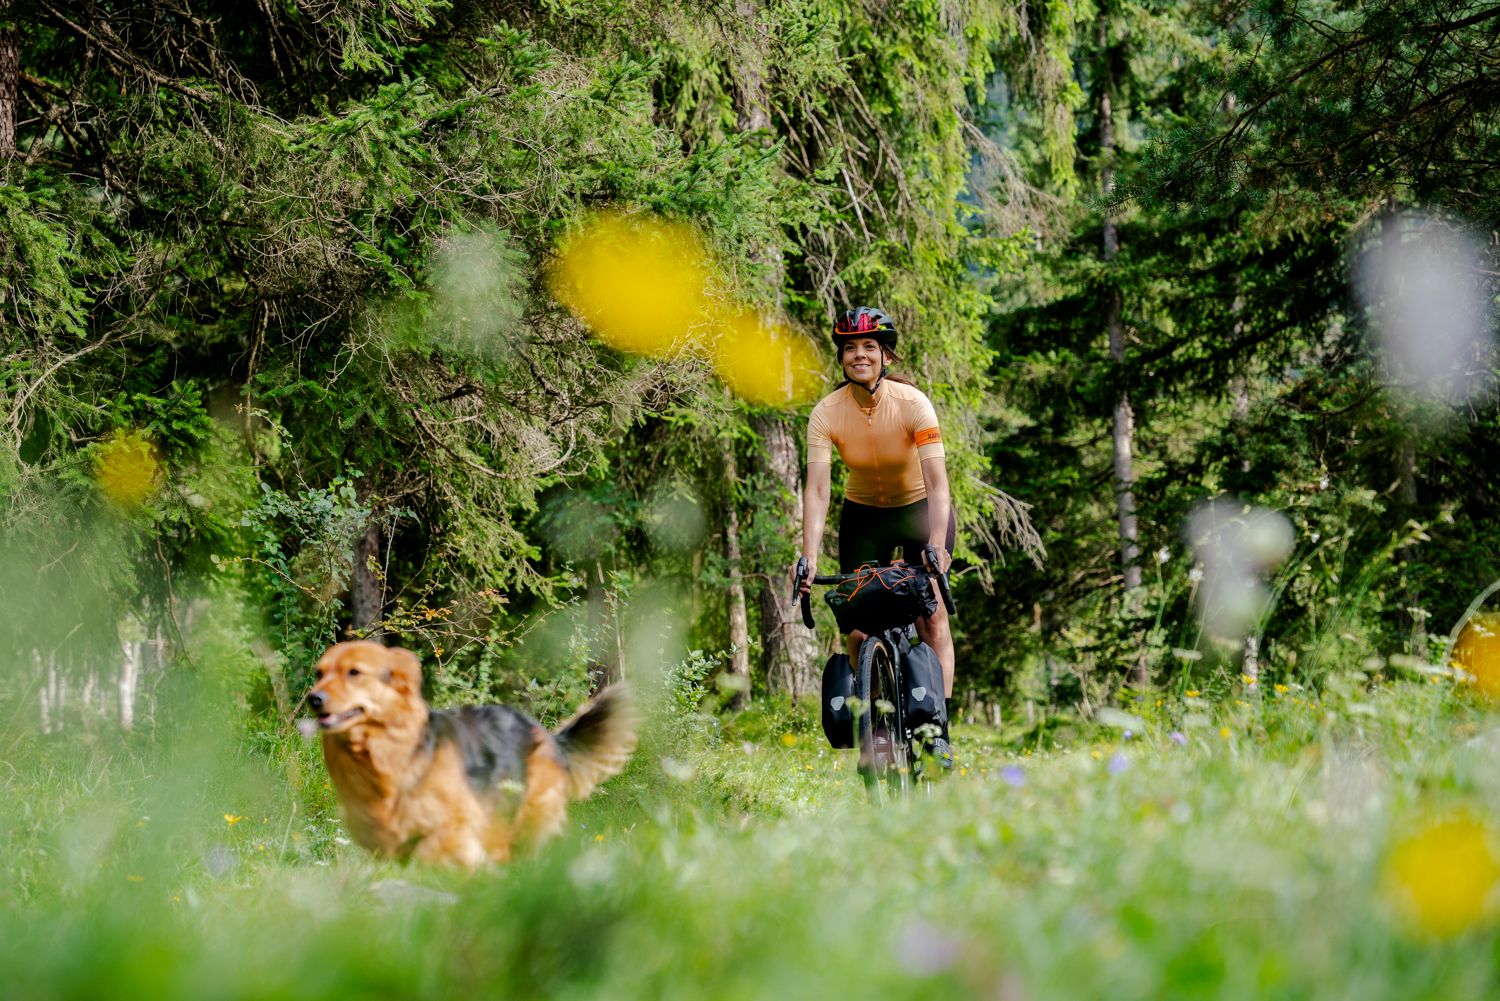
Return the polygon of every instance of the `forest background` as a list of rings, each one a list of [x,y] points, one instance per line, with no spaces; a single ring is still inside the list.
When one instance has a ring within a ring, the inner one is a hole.
[[[10,992],[25,997],[600,996],[1364,997],[1491,997],[1500,914],[1500,734],[1489,706],[1448,666],[1448,632],[1489,600],[1497,559],[1495,285],[1500,253],[1500,3],[1452,0],[1001,0],[540,0],[0,1],[0,960]],[[838,379],[826,337],[832,317],[858,303],[884,306],[901,329],[901,370],[936,402],[959,516],[957,769],[904,804],[871,810],[846,754],[825,748],[810,693],[837,638],[826,610],[808,632],[787,603],[807,407]],[[361,634],[418,650],[435,704],[506,700],[553,724],[609,676],[630,679],[649,710],[640,751],[541,857],[472,878],[369,861],[347,841],[318,751],[292,729],[319,651]],[[600,338],[643,288],[602,281],[604,308],[581,309],[566,252],[601,218],[634,232],[686,234],[708,309],[681,337],[634,351]],[[795,393],[771,377],[797,349],[820,359]]]
[[[330,4],[12,3],[0,51],[0,256],[4,352],[5,638],[22,669],[0,698],[75,713],[125,674],[186,670],[211,675],[255,711],[293,716],[316,652],[340,635],[385,635],[424,652],[437,697],[522,697],[548,712],[677,645],[726,670],[728,695],[809,692],[823,659],[782,600],[784,570],[796,553],[805,400],[778,407],[737,399],[694,345],[643,358],[606,347],[555,301],[546,279],[560,239],[605,207],[690,224],[720,265],[716,288],[822,347],[831,317],[848,304],[881,304],[902,330],[903,366],[942,414],[960,523],[959,693],[970,714],[1043,726],[1133,682],[1170,683],[1197,668],[1305,681],[1394,652],[1428,656],[1428,621],[1444,633],[1493,574],[1495,410],[1483,352],[1458,359],[1466,391],[1426,393],[1373,340],[1380,295],[1359,297],[1357,256],[1437,231],[1482,234],[1460,273],[1489,301],[1494,270],[1493,4],[1451,2],[1307,3],[447,3],[364,1]],[[1243,647],[1213,641],[1189,610],[1204,566],[1184,528],[1195,505],[1222,493],[1287,514],[1297,541]]]

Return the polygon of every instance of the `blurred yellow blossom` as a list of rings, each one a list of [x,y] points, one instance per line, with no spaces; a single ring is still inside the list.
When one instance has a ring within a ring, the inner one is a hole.
[[[93,459],[95,481],[103,495],[112,503],[121,508],[132,509],[138,507],[154,493],[160,482],[161,466],[156,448],[147,437],[138,432],[117,431],[112,437],[97,448]]]
[[[562,242],[551,280],[553,294],[605,342],[623,351],[654,356],[669,355],[685,343],[690,329],[703,324],[707,316],[709,265],[696,234],[686,226],[641,216],[604,212]]]
[[[1495,886],[1500,880],[1500,862],[1493,847],[1494,833],[1481,821],[1464,814],[1438,820],[1397,843],[1386,862],[1386,892],[1402,916],[1416,932],[1436,937],[1452,937],[1493,914]]]
[[[1456,641],[1450,658],[1452,666],[1464,672],[1466,682],[1473,685],[1491,699],[1500,697],[1500,613],[1489,612],[1473,615],[1465,625]],[[1438,677],[1432,674],[1429,679],[1436,684]]]

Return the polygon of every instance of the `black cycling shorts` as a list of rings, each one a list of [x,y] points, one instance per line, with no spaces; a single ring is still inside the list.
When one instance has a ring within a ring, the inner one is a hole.
[[[896,548],[901,547],[906,563],[921,565],[923,550],[929,541],[928,502],[925,498],[912,504],[891,508],[877,507],[844,501],[839,520],[839,551],[840,573],[850,573],[862,565],[872,563],[886,564],[892,561]],[[951,554],[956,538],[956,521],[951,503],[945,545]]]

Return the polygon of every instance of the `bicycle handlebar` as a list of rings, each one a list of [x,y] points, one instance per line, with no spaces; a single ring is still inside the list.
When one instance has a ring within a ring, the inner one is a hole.
[[[792,586],[792,599],[799,602],[805,626],[810,629],[815,628],[809,593],[801,591],[803,582],[808,580],[808,564],[807,557],[799,557],[796,567],[796,578]],[[929,544],[924,550],[924,557],[930,574],[937,579],[939,593],[944,607],[948,614],[954,614],[955,608],[951,595],[947,571],[936,572],[938,564],[934,547]],[[820,585],[835,585],[856,577],[858,573],[817,575],[811,577],[810,583]]]

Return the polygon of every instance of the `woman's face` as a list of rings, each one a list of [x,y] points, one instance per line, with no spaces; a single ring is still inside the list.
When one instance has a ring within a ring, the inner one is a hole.
[[[846,378],[853,382],[870,385],[878,378],[885,361],[883,348],[875,338],[853,338],[842,342],[841,362]]]

